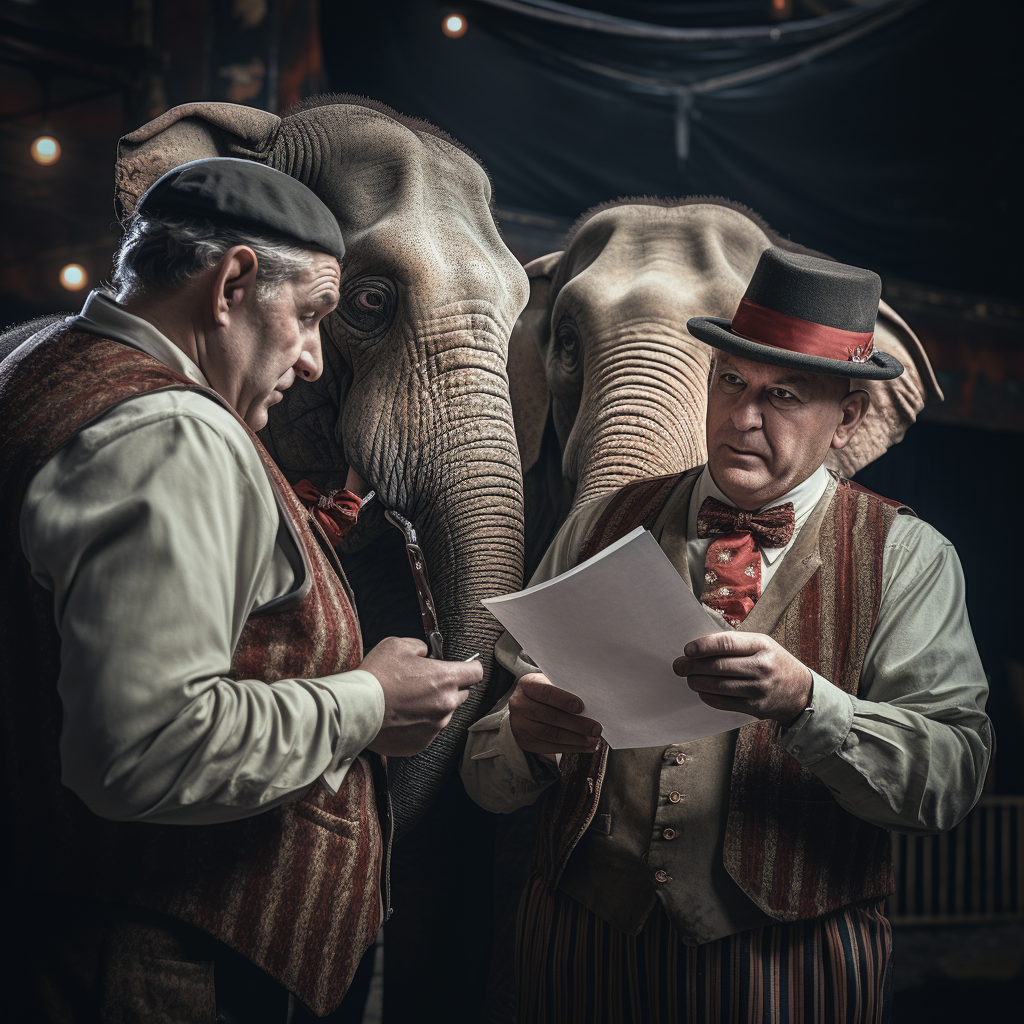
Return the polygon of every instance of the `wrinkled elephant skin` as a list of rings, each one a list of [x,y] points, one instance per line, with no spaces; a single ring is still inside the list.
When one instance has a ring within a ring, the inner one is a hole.
[[[426,556],[448,658],[464,658],[479,651],[485,663],[485,677],[414,771],[395,781],[396,820],[406,827],[435,793],[453,759],[464,729],[494,702],[492,652],[499,627],[479,601],[521,586],[523,533],[522,486],[506,373],[508,336],[529,294],[526,275],[501,240],[490,211],[490,180],[474,157],[438,130],[367,101],[335,96],[284,118],[232,104],[198,103],[176,108],[122,140],[117,167],[118,201],[126,214],[155,177],[181,162],[217,154],[267,162],[306,183],[337,216],[346,244],[339,308],[322,324],[325,373],[315,384],[297,383],[274,410],[262,438],[290,480],[307,477],[322,491],[343,487],[351,466],[379,496],[348,540],[349,551],[368,544],[369,558],[352,555],[351,580],[368,641],[393,632],[423,636],[399,535],[383,523],[382,504],[413,521]]]
[[[697,315],[732,317],[763,250],[772,244],[803,253],[810,251],[778,237],[755,214],[729,201],[700,198],[667,203],[631,199],[598,208],[580,222],[565,251],[540,258],[527,266],[532,292],[510,341],[509,374],[526,491],[527,573],[531,573],[558,526],[573,505],[582,504],[638,478],[679,472],[705,461],[705,417],[711,349],[688,334],[686,320]],[[942,397],[921,344],[905,323],[883,303],[876,327],[876,345],[902,360],[908,372],[893,382],[865,382],[872,399],[871,413],[852,442],[830,465],[849,476],[899,441],[929,397]]]

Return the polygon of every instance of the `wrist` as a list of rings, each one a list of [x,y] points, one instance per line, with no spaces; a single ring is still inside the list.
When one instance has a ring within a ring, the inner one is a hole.
[[[784,714],[775,717],[783,728],[791,728],[804,713],[813,713],[814,679],[813,674],[809,668],[803,667],[806,674],[806,682],[799,692],[799,696],[789,705]]]

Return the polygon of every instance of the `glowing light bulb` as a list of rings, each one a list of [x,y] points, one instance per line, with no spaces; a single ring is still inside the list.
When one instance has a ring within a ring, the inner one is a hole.
[[[459,38],[465,34],[468,28],[468,24],[466,20],[463,16],[453,13],[446,16],[442,23],[442,30],[445,35],[451,38]]]
[[[86,286],[88,279],[86,269],[81,265],[73,263],[64,266],[60,272],[60,282],[63,287],[70,291],[78,291],[82,289]]]
[[[31,146],[31,155],[36,162],[44,166],[53,164],[59,160],[61,155],[61,146],[56,139],[48,135],[44,135],[35,139]]]

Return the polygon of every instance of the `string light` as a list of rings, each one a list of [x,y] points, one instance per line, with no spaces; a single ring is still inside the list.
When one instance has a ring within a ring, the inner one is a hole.
[[[453,13],[448,15],[443,19],[442,26],[442,30],[445,35],[451,38],[460,38],[465,34],[468,28],[468,24],[465,18],[461,15]]]
[[[56,163],[61,157],[61,146],[55,138],[49,135],[42,135],[34,140],[31,146],[31,154],[33,159],[41,165],[47,166]]]
[[[60,273],[60,283],[66,290],[73,291],[78,291],[84,288],[88,281],[87,273],[84,267],[79,264],[72,263],[63,267]]]

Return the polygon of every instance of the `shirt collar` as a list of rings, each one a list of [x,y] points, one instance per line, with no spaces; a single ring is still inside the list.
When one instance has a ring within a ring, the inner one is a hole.
[[[146,320],[129,312],[117,302],[112,294],[104,290],[94,289],[89,295],[74,325],[78,328],[122,342],[142,351],[201,386],[210,387],[209,383],[197,365],[175,344]]]
[[[765,506],[769,508],[789,502],[793,502],[795,517],[794,537],[819,501],[827,488],[830,478],[828,471],[823,463],[809,476],[785,494]],[[687,537],[696,538],[696,521],[699,510],[705,499],[710,496],[734,508],[734,503],[721,491],[712,478],[709,468],[706,464],[695,485],[689,508]],[[762,556],[769,565],[791,544],[792,540],[787,544],[779,547],[761,546]]]

